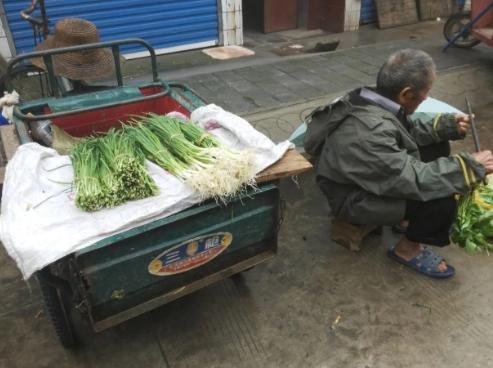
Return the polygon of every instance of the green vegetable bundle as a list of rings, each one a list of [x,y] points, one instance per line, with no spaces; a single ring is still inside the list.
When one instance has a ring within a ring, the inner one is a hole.
[[[481,185],[472,192],[460,197],[457,212],[456,219],[452,227],[452,240],[465,249],[467,253],[474,254],[483,251],[489,254],[493,249],[493,188],[489,185]]]
[[[184,164],[175,158],[171,153],[161,142],[158,136],[157,136],[147,127],[141,124],[138,124],[133,126],[124,128],[124,133],[135,141],[136,144],[135,149],[143,153],[144,156],[177,177],[181,177],[183,171],[187,168]]]
[[[117,206],[127,201],[145,198],[158,194],[159,190],[157,186],[148,174],[145,165],[145,157],[141,152],[135,149],[135,145],[130,136],[111,130],[103,137],[85,139],[74,147],[71,152],[75,178],[74,182],[76,196],[75,200],[76,206],[85,211],[94,211]]]
[[[100,179],[101,154],[93,140],[84,140],[73,148],[71,153],[74,172],[74,186],[76,195],[75,200],[76,206],[86,211],[94,211],[102,208],[105,195],[103,185]]]
[[[100,149],[106,161],[111,165],[110,168],[117,180],[117,185],[118,199],[123,201],[140,199],[159,194],[159,189],[148,173],[145,164],[145,157],[143,153],[136,148],[136,144],[131,136],[124,134],[124,130],[117,132],[111,130],[102,138],[100,138]]]
[[[255,165],[253,153],[249,151],[236,151],[221,144],[215,137],[191,122],[183,122],[173,118],[151,114],[130,120],[130,125],[124,125],[120,131],[110,130],[105,136],[85,139],[76,145],[71,153],[75,175],[76,206],[86,211],[94,211],[104,208],[113,207],[130,200],[145,198],[159,193],[157,186],[147,173],[145,166],[145,159],[152,161],[178,178],[198,192],[202,200],[212,198],[223,202],[255,185]]]
[[[202,199],[213,198],[225,202],[235,195],[255,185],[255,167],[253,154],[248,151],[239,152],[226,147],[219,142],[215,137],[191,122],[183,122],[174,118],[152,114],[133,120],[134,125],[131,129],[136,137],[147,157],[182,180],[196,190],[200,195]],[[176,161],[171,166],[169,156],[164,162],[156,157],[156,152],[170,154]]]
[[[208,133],[204,130],[191,122],[187,123],[183,123],[179,124],[180,130],[188,140],[194,144],[199,147],[206,148],[210,148],[219,147],[220,145],[219,141],[215,137]]]

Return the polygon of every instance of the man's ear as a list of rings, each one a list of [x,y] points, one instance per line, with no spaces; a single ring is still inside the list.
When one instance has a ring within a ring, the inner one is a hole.
[[[401,106],[405,106],[413,97],[413,93],[411,87],[406,87],[400,91],[397,97],[397,103],[401,105]]]

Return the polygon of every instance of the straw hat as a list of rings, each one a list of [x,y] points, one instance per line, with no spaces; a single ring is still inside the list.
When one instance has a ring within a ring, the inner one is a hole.
[[[52,55],[54,74],[74,80],[97,80],[108,76],[112,74],[114,70],[114,62],[112,52],[108,49],[93,49],[75,52]],[[54,35],[49,37],[42,43],[36,46],[36,50],[40,51],[57,48],[100,42],[96,25],[88,20],[74,18],[61,20],[56,23]],[[30,61],[35,65],[46,70],[46,66],[41,58],[34,58]]]

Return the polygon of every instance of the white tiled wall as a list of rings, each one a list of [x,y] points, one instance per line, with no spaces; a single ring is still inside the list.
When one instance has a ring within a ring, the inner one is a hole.
[[[0,20],[0,55],[6,60],[11,59],[12,55],[3,26],[1,19]]]
[[[222,24],[222,41],[224,46],[233,45],[243,45],[243,37],[242,6],[242,0],[221,0],[221,15],[220,13]]]
[[[345,14],[344,31],[353,31],[358,30],[360,21],[361,4],[361,0],[346,0],[345,7]]]

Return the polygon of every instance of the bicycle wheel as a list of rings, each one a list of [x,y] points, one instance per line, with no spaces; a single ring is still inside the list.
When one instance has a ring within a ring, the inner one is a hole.
[[[443,32],[445,39],[449,42],[455,38],[459,34],[463,31],[465,27],[470,21],[470,12],[466,12],[464,13],[459,13],[451,16],[444,25]],[[454,42],[453,46],[460,48],[469,48],[473,47],[481,42],[481,41],[474,37],[474,35],[470,31],[466,31]]]

